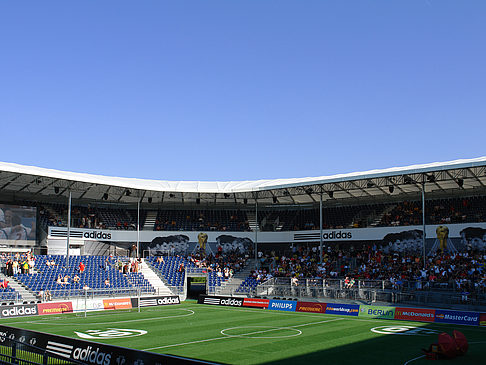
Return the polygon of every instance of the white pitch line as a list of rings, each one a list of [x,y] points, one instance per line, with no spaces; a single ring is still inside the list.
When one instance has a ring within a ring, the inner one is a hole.
[[[98,325],[125,323],[138,322],[148,321],[152,321],[160,319],[165,319],[178,318],[190,316],[194,315],[196,313],[190,309],[177,308],[177,310],[181,310],[189,312],[185,314],[180,314],[173,316],[152,317],[148,318],[136,319],[118,321],[102,322],[76,323],[78,322],[64,323],[59,323],[40,321],[18,322],[9,322],[12,323],[25,323],[33,324],[52,325],[61,326],[84,325],[89,326]],[[86,318],[93,318],[93,316],[89,317]],[[102,316],[97,316],[100,317]]]
[[[223,336],[225,337],[220,337],[188,342],[182,343],[149,348],[143,349],[143,351],[148,351],[172,347],[182,346],[192,344],[207,342],[220,340],[224,339],[235,338],[231,336]],[[255,334],[268,332],[282,329],[283,328],[292,328],[318,324],[337,321],[345,318],[338,318],[334,319],[316,322],[298,325],[285,327],[281,327],[273,329],[258,331],[251,332],[249,333],[243,334],[243,336]]]
[[[425,357],[425,355],[421,355],[421,356],[415,358],[407,361],[407,362],[404,363],[404,365],[408,365],[410,363],[414,361]]]

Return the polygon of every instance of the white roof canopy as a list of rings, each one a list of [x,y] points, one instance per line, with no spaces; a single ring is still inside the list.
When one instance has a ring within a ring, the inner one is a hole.
[[[170,181],[115,177],[78,173],[0,162],[0,190],[2,194],[9,192],[18,196],[53,196],[65,195],[70,190],[76,199],[103,200],[118,202],[150,201],[154,203],[165,203],[169,202],[180,203],[241,203],[258,197],[258,201],[285,204],[295,204],[312,203],[318,201],[320,194],[325,194],[327,199],[343,199],[368,198],[401,194],[415,194],[421,190],[424,183],[427,192],[443,192],[484,189],[486,185],[486,157],[437,163],[433,163],[326,176],[267,180],[214,182],[208,181]]]

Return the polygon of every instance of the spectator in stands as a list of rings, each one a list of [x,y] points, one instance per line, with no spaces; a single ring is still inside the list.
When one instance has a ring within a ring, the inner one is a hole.
[[[104,269],[105,271],[109,269],[110,263],[109,258],[107,257],[104,262]]]
[[[9,258],[5,264],[5,274],[8,276],[12,276],[13,274],[13,263],[11,259]]]
[[[29,264],[27,259],[25,259],[22,263],[22,273],[24,274],[28,274],[29,270]]]
[[[73,282],[75,283],[79,283],[80,279],[80,278],[76,273],[75,276],[73,278]]]
[[[17,275],[19,272],[19,263],[17,259],[14,259],[12,263],[13,275]]]
[[[118,258],[117,264],[117,268],[119,272],[123,272],[123,262],[119,259]]]
[[[48,290],[46,290],[45,293],[45,297],[44,297],[46,301],[52,301],[52,296],[50,291]]]
[[[83,273],[85,269],[85,266],[83,262],[80,262],[78,266],[79,272],[79,273]]]
[[[108,287],[110,286],[110,282],[109,279],[106,279],[104,282],[105,286]]]
[[[29,274],[33,274],[34,273],[34,269],[35,263],[34,258],[30,258],[29,260],[28,258]]]

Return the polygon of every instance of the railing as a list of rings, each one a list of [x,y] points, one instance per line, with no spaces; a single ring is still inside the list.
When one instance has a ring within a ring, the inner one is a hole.
[[[19,341],[6,337],[4,333],[0,333],[0,364],[25,365],[34,365],[55,364],[64,365],[85,364],[82,362],[65,358],[43,349],[37,347],[31,344]]]
[[[14,292],[4,292],[2,296],[0,296],[0,302],[1,304],[22,303],[23,301],[23,299],[20,293],[16,291]]]
[[[226,284],[226,293],[231,296],[255,296],[271,298],[301,299],[345,300],[370,302],[384,302],[396,304],[419,305],[426,306],[435,305],[455,307],[461,305],[470,309],[484,310],[486,306],[486,294],[482,292],[469,293],[456,291],[452,289],[447,290],[441,287],[437,289],[433,283],[426,285],[427,289],[423,290],[409,289],[416,287],[417,282],[406,282],[401,285],[393,284],[389,281],[367,280],[359,280],[351,287],[346,287],[344,280],[336,279],[299,279],[298,285],[291,285],[291,278],[273,278],[254,288],[243,289],[238,285]],[[207,294],[218,294],[209,292]]]
[[[92,299],[96,297],[115,297],[138,296],[141,294],[150,294],[148,295],[156,294],[156,290],[147,291],[140,288],[112,288],[110,289],[68,289],[58,290],[44,291],[42,298],[38,296],[37,299],[45,302],[53,300],[65,299],[82,298],[88,298]]]
[[[186,274],[206,274],[208,270],[207,268],[188,267],[187,267],[185,269]]]

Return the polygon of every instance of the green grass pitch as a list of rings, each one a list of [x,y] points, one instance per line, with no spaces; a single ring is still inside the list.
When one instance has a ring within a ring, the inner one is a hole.
[[[94,336],[98,331],[135,330],[134,337],[108,338],[92,340],[119,346],[228,364],[320,364],[379,365],[408,364],[412,365],[431,364],[430,360],[421,358],[421,349],[436,341],[438,333],[458,329],[464,333],[470,342],[469,352],[466,356],[445,362],[460,365],[486,364],[486,328],[454,325],[429,324],[416,322],[381,320],[307,313],[274,311],[259,309],[212,306],[197,304],[193,301],[187,301],[179,305],[145,308],[141,310],[96,312],[89,313],[87,317],[72,314],[2,319],[2,324],[71,337],[79,338],[76,332]],[[404,326],[411,327],[403,334]]]

